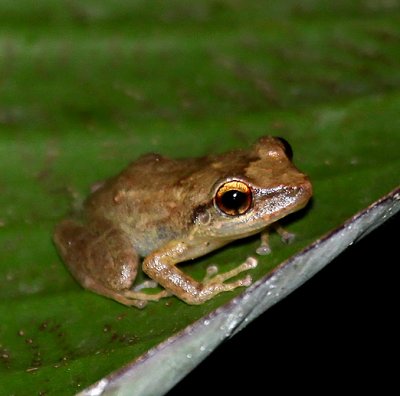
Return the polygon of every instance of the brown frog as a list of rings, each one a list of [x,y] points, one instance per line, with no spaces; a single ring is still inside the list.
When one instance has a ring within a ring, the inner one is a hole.
[[[249,150],[238,150],[219,155],[211,155],[199,158],[174,160],[155,154],[144,155],[132,163],[118,175],[98,185],[86,201],[84,207],[84,219],[80,221],[69,219],[62,221],[55,229],[54,240],[62,257],[73,275],[83,287],[127,305],[142,307],[149,301],[155,301],[172,294],[189,304],[201,304],[222,292],[251,284],[251,277],[247,276],[242,279],[226,282],[242,272],[255,267],[257,261],[252,258],[227,273],[217,274],[215,267],[211,267],[203,281],[196,281],[178,268],[179,263],[202,256],[232,241],[262,232],[262,245],[256,252],[263,254],[269,251],[267,233],[269,226],[285,216],[304,207],[312,195],[312,188],[308,177],[296,169],[291,161],[291,148],[283,138],[263,137]],[[143,292],[140,288],[131,290],[142,258],[142,269],[154,282],[145,282],[145,287],[158,283],[164,290],[151,294]],[[291,235],[283,233],[286,238]]]

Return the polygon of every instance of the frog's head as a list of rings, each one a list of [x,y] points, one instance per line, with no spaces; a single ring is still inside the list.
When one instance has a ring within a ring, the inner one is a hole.
[[[241,167],[234,163],[225,163],[223,174],[212,187],[206,203],[198,206],[193,213],[194,231],[196,235],[224,240],[232,240],[237,239],[260,232],[267,226],[287,215],[304,207],[312,195],[312,186],[307,176],[299,171],[292,163],[292,151],[288,143],[283,138],[263,137],[254,146],[252,150],[244,154],[239,152]],[[228,174],[231,168],[233,174]],[[234,160],[231,155],[230,161]]]

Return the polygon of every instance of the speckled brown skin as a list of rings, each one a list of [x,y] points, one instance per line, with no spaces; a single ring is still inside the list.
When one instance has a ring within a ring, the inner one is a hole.
[[[190,304],[201,304],[221,292],[251,284],[250,276],[227,284],[225,281],[254,266],[256,260],[250,260],[228,273],[209,277],[202,282],[198,282],[183,273],[175,264],[201,256],[230,242],[265,230],[268,225],[305,206],[313,193],[308,177],[296,169],[287,154],[287,148],[279,138],[262,137],[250,150],[237,150],[223,154],[191,159],[169,159],[156,154],[144,155],[130,165],[118,175],[97,186],[96,190],[88,197],[84,207],[85,217],[82,222],[66,219],[56,227],[54,239],[62,257],[76,279],[86,288],[127,305],[142,307],[149,300],[155,300],[173,294]],[[233,180],[249,189],[251,196],[251,205],[242,213],[230,216],[216,203],[215,196],[221,186]],[[151,278],[165,288],[161,293],[151,294],[130,290],[137,273],[140,257],[144,257],[143,270]]]

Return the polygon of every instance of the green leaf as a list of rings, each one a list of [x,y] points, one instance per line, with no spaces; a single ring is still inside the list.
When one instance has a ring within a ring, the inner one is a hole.
[[[238,332],[261,313],[286,296],[327,264],[340,252],[383,222],[395,212],[400,211],[400,188],[352,218],[341,227],[317,241],[309,247],[290,259],[247,289],[243,294],[189,326],[182,332],[159,345],[139,360],[135,361],[95,384],[84,391],[80,395],[102,394],[107,395],[147,395],[162,394],[189,372],[199,363],[225,339],[230,337]]]
[[[131,160],[148,151],[176,157],[196,156],[250,145],[259,135],[282,135],[293,145],[296,165],[312,177],[315,198],[308,209],[288,219],[287,228],[298,236],[294,244],[284,247],[276,236],[271,239],[273,254],[262,258],[252,275],[267,288],[269,271],[278,265],[306,247],[399,185],[400,32],[399,5],[337,1],[328,6],[318,1],[292,2],[199,1],[194,4],[176,0],[165,6],[164,2],[35,2],[26,0],[0,3],[0,311],[0,394],[73,394],[127,364],[207,315],[216,316],[215,309],[224,305],[224,313],[233,297],[240,295],[237,309],[245,309],[244,296],[256,291],[226,293],[201,306],[188,306],[174,297],[136,311],[81,289],[63,266],[51,242],[52,228],[88,193],[90,185],[121,170]],[[209,264],[217,263],[224,272],[254,254],[256,238],[230,245],[185,267],[186,271],[200,280]],[[397,209],[392,193],[392,212],[381,213],[365,226],[368,230]],[[330,258],[345,247],[334,239]],[[181,348],[173,352],[177,359],[193,352]],[[205,347],[205,355],[213,345]]]

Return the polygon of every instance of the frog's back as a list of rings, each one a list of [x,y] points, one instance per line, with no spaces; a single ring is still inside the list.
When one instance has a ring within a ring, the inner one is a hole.
[[[128,235],[139,254],[144,255],[168,241],[186,233],[190,226],[189,222],[192,203],[187,200],[188,191],[185,181],[199,169],[199,164],[197,159],[173,160],[154,154],[149,154],[139,158],[116,176],[107,180],[95,191],[90,195],[85,204],[85,210],[88,222],[101,218],[106,219],[116,227],[120,228]]]
[[[132,163],[118,175],[108,180],[97,189],[87,200],[85,206],[87,216],[89,221],[99,218],[105,218],[113,224],[124,230],[131,238],[134,245],[143,254],[161,245],[167,241],[188,233],[192,223],[192,217],[194,209],[210,200],[210,192],[216,181],[234,168],[244,166],[247,162],[242,152],[232,152],[232,158],[227,158],[227,152],[222,156],[210,156],[197,158],[173,160],[156,154],[147,154]]]

